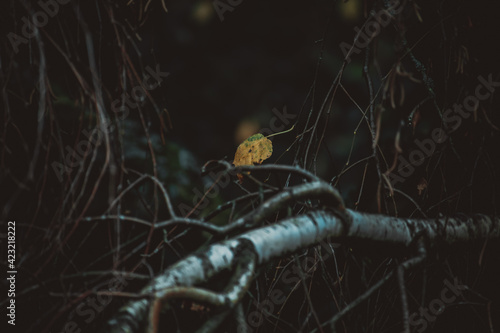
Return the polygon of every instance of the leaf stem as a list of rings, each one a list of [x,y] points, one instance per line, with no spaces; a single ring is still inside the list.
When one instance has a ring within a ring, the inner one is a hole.
[[[294,129],[295,123],[291,128],[282,132],[274,133],[267,136],[264,138],[268,138],[276,135],[283,134],[289,132]]]

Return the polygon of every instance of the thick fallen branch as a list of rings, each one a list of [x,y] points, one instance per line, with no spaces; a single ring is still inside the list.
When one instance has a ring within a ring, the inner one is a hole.
[[[322,210],[286,219],[276,224],[252,230],[233,238],[212,245],[201,253],[192,254],[167,269],[140,292],[141,299],[131,301],[119,311],[117,315],[108,322],[108,332],[141,332],[141,325],[151,314],[152,304],[162,295],[168,294],[169,290],[180,287],[191,287],[206,281],[224,270],[232,269],[238,261],[241,254],[251,252],[256,265],[259,266],[296,251],[310,247],[328,238],[357,239],[364,239],[408,246],[416,236],[425,233],[429,242],[437,241],[441,244],[450,244],[496,238],[500,238],[500,218],[478,214],[470,217],[463,216],[450,218],[446,217],[435,219],[420,219],[398,218],[380,215],[360,213],[350,210],[345,211],[350,221],[341,221],[338,215],[327,210]],[[232,306],[236,305],[233,301]]]

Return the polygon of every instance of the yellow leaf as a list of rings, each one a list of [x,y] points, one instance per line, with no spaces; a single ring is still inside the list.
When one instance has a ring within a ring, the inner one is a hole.
[[[249,165],[260,164],[272,155],[273,148],[272,147],[272,142],[261,134],[260,133],[251,136],[242,143],[241,143],[237,149],[233,163],[236,166],[242,166]],[[238,178],[241,184],[243,178],[242,174],[237,174]]]

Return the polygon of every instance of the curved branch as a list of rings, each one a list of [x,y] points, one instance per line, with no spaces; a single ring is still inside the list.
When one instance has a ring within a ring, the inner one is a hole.
[[[420,219],[397,218],[381,215],[361,213],[350,210],[345,210],[352,222],[347,226],[336,214],[324,210],[289,218],[278,223],[252,230],[228,240],[213,244],[207,250],[190,255],[167,269],[139,293],[145,296],[157,293],[181,286],[190,287],[203,282],[234,265],[242,248],[256,254],[256,265],[260,266],[280,257],[312,246],[330,237],[350,239],[367,239],[380,242],[386,242],[409,246],[415,238],[425,232],[429,242],[443,242],[448,244],[473,241],[481,239],[500,238],[500,217],[491,217],[483,215],[463,216],[454,218]],[[146,318],[151,305],[150,299],[132,300],[108,324],[115,332],[136,332],[140,322]]]

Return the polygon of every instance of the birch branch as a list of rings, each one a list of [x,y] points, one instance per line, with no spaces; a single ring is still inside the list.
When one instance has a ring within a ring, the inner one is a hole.
[[[140,323],[147,319],[152,305],[156,300],[154,295],[169,293],[168,290],[180,287],[192,287],[211,278],[223,271],[234,267],[240,253],[247,251],[253,253],[257,267],[299,250],[308,248],[328,238],[339,239],[362,239],[408,246],[416,236],[425,232],[429,241],[450,244],[500,238],[500,218],[478,214],[471,216],[447,217],[432,219],[420,219],[398,218],[373,214],[361,213],[350,210],[343,212],[350,217],[348,225],[337,215],[325,209],[286,219],[273,225],[262,227],[212,245],[206,250],[188,256],[167,269],[140,292],[139,296],[144,298],[132,300],[119,311],[115,317],[108,322],[108,332],[140,332]]]

